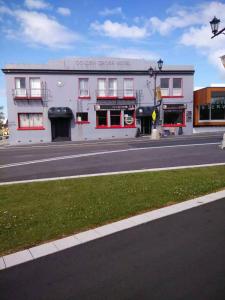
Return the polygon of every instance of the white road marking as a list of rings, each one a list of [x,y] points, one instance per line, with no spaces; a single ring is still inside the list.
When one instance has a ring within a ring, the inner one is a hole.
[[[215,145],[219,143],[203,143],[201,144],[194,144],[174,145],[161,146],[151,147],[133,148],[107,151],[93,152],[89,153],[72,155],[55,157],[51,158],[35,160],[30,161],[26,161],[8,164],[2,165],[0,165],[0,169],[14,167],[22,166],[26,165],[42,163],[47,162],[62,160],[68,159],[81,158],[85,157],[101,155],[117,153],[135,151],[145,150],[149,150],[165,148],[169,148],[186,147],[196,146],[211,145]]]
[[[225,163],[214,163],[212,164],[191,165],[182,166],[168,167],[162,168],[142,169],[135,170],[121,171],[112,172],[98,173],[87,174],[68,176],[58,177],[46,178],[27,180],[4,182],[0,183],[0,186],[18,184],[26,183],[43,182],[60,180],[75,179],[82,178],[97,177],[101,176],[118,175],[129,174],[133,173],[133,174],[137,173],[150,172],[156,172],[163,171],[178,170],[183,169],[200,168],[218,166],[225,166]]]

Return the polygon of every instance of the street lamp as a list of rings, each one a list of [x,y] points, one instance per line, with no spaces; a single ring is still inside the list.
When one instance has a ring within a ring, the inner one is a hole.
[[[151,66],[148,70],[148,73],[150,77],[154,77],[154,107],[158,106],[156,104],[156,80],[157,76],[162,70],[163,62],[161,58],[157,63],[158,65],[158,71],[155,66],[154,70]],[[154,129],[156,129],[156,119],[154,122]],[[159,106],[161,103],[158,105]]]
[[[224,31],[225,31],[225,27],[219,31],[218,31],[219,29],[220,19],[217,19],[214,15],[214,17],[210,22],[210,24],[213,35],[211,38],[211,39],[223,33],[224,34],[225,34]]]
[[[163,62],[161,59],[157,62],[158,66],[158,71],[155,66],[154,70],[151,66],[148,70],[148,73],[150,77],[154,77],[154,106],[156,106],[156,81],[157,75],[161,72],[163,64]]]

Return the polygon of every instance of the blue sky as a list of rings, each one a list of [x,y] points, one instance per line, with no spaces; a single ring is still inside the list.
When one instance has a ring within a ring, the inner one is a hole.
[[[225,83],[225,70],[222,66],[219,57],[225,53],[225,36],[221,35],[211,40],[211,33],[209,22],[215,14],[221,21],[221,26],[225,27],[225,1],[172,1],[162,0],[154,1],[144,0],[140,1],[122,0],[60,0],[0,0],[0,64],[1,68],[8,63],[44,63],[51,59],[73,56],[101,56],[156,59],[162,58],[166,64],[193,64],[195,68],[195,86],[207,86],[213,83]],[[6,106],[4,75],[0,73],[0,105]]]

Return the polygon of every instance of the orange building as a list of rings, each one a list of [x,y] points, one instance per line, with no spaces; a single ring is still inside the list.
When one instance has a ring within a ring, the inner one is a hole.
[[[194,127],[213,126],[225,126],[225,86],[223,87],[208,87],[204,88],[194,91]]]

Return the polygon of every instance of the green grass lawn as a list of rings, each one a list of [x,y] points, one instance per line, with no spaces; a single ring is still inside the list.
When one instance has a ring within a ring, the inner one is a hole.
[[[0,186],[0,255],[23,249],[50,240],[55,239],[117,220],[143,212],[186,200],[202,195],[223,189],[225,188],[225,166],[180,170],[138,173],[134,174],[95,177],[56,181]]]

